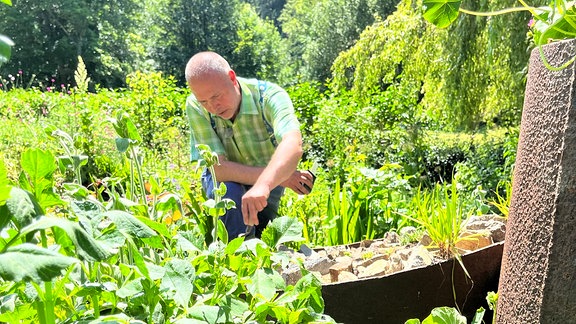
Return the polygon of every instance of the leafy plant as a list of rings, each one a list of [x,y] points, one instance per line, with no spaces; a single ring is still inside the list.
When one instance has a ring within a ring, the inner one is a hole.
[[[411,319],[406,321],[405,324],[437,324],[441,323],[462,324],[467,324],[466,318],[460,314],[456,308],[448,307],[437,307],[432,310],[430,315],[422,321],[418,319]],[[482,319],[485,311],[482,307],[478,309],[471,323],[469,324],[479,324],[483,323]]]
[[[504,218],[508,218],[510,205],[512,196],[512,179],[510,180],[502,181],[497,187],[495,193],[496,199],[489,201],[489,203],[497,208]],[[500,193],[504,190],[504,194]],[[505,188],[501,188],[502,185]]]
[[[465,9],[461,7],[462,1],[443,0],[439,1],[435,0],[423,0],[424,12],[424,17],[430,22],[441,28],[447,27],[455,21],[460,12],[477,16],[492,16],[506,14],[521,11],[529,11],[533,16],[533,20],[530,24],[532,31],[531,35],[535,43],[538,47],[540,55],[545,66],[551,70],[560,70],[565,68],[571,64],[576,60],[576,56],[558,67],[554,67],[549,64],[542,50],[542,46],[551,42],[566,39],[572,39],[576,37],[576,6],[574,2],[563,0],[552,0],[548,6],[540,7],[533,7],[529,5],[523,0],[519,0],[522,6],[518,7],[504,9],[492,12],[478,12]]]
[[[413,199],[414,209],[414,216],[406,216],[425,228],[432,242],[434,247],[438,248],[442,257],[448,258],[453,256],[458,257],[459,253],[456,249],[456,243],[461,239],[460,235],[465,224],[466,216],[459,200],[456,181],[452,181],[451,185],[441,184],[436,184],[434,188],[430,191],[426,190],[423,191],[419,189]]]

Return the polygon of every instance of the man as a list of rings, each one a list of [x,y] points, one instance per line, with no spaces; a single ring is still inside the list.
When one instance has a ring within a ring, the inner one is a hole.
[[[200,52],[192,57],[187,64],[185,73],[187,82],[192,93],[187,100],[186,108],[191,130],[191,160],[199,160],[199,154],[195,148],[195,144],[206,144],[218,155],[220,164],[214,167],[215,175],[205,170],[202,179],[203,188],[209,197],[213,197],[212,176],[227,185],[226,197],[236,201],[236,209],[229,210],[222,218],[231,239],[241,234],[260,236],[262,231],[269,222],[276,217],[280,199],[286,187],[300,194],[307,194],[313,186],[313,175],[307,171],[301,172],[296,169],[302,154],[302,141],[299,123],[295,115],[292,103],[287,93],[275,83],[237,77],[225,59],[213,52]]]

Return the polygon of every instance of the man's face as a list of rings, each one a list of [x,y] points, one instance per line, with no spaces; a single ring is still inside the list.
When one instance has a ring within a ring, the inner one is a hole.
[[[237,116],[240,105],[241,95],[234,71],[230,71],[227,75],[211,75],[200,78],[189,83],[190,89],[198,101],[207,111],[224,119],[231,119]]]

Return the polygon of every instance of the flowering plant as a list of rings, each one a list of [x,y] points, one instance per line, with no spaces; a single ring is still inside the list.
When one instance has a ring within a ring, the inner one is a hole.
[[[572,39],[576,38],[576,1],[556,0],[552,0],[548,6],[538,7],[533,7],[529,5],[523,0],[518,0],[521,6],[490,12],[478,12],[465,9],[460,6],[462,2],[461,0],[423,0],[424,18],[435,25],[442,28],[446,27],[456,20],[460,12],[472,15],[481,16],[492,16],[521,11],[529,11],[533,17],[528,25],[531,30],[529,35],[533,38],[534,42],[538,47],[545,65],[549,68],[555,70],[562,69],[573,63],[576,57],[559,67],[553,67],[548,64],[543,55],[542,46],[551,42],[568,39]]]

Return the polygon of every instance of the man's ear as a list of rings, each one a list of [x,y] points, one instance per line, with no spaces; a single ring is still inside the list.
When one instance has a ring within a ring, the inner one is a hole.
[[[234,70],[229,70],[228,75],[231,81],[235,84],[236,84],[236,75]]]

